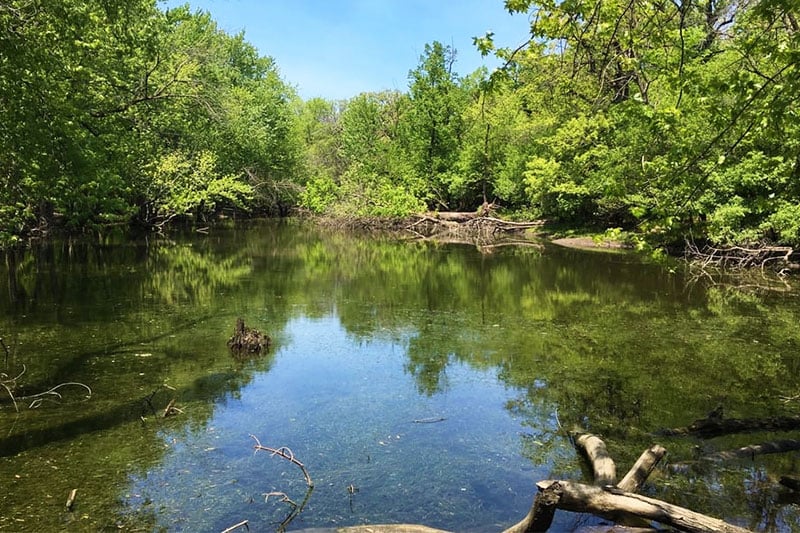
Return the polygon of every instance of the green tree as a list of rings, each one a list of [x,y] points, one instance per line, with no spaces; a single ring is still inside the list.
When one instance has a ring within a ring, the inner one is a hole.
[[[191,212],[197,213],[227,206],[264,207],[292,201],[292,195],[276,195],[275,189],[291,192],[297,188],[283,185],[296,175],[300,144],[294,135],[293,92],[281,81],[271,58],[260,57],[241,35],[231,36],[220,31],[207,13],[191,13],[187,7],[161,11],[154,0],[123,2],[48,0],[35,3],[13,0],[0,4],[0,112],[4,118],[0,127],[0,239],[4,244],[55,223],[77,230],[110,222],[129,222],[133,217],[148,223]],[[195,184],[181,182],[171,193],[164,172],[187,165],[195,167],[184,176],[207,176]],[[210,168],[216,176],[207,177]]]
[[[456,59],[456,50],[435,42],[426,45],[418,67],[409,73],[409,90],[411,105],[406,116],[407,126],[406,150],[416,172],[427,184],[431,192],[431,201],[433,206],[449,209],[459,207],[463,200],[457,193],[459,186],[454,170],[459,153],[465,128],[462,114],[467,102],[468,94],[462,87],[454,66]]]

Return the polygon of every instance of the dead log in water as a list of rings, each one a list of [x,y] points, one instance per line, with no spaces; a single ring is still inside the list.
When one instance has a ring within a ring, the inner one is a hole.
[[[554,492],[558,494],[556,508],[581,513],[591,513],[614,521],[620,516],[635,516],[673,527],[681,531],[694,532],[746,533],[750,530],[729,524],[721,520],[655,499],[623,491],[619,489],[614,490],[563,480],[546,480],[536,484],[540,492]]]
[[[763,431],[788,431],[800,429],[800,416],[785,416],[783,417],[774,417],[743,419],[710,417],[696,420],[686,427],[671,428],[659,430],[656,434],[662,436],[695,436],[707,439],[730,434]]]
[[[586,455],[593,468],[594,478],[594,483],[599,486],[610,485],[616,484],[616,467],[614,462],[608,452],[605,443],[598,437],[591,434],[585,433],[575,436],[575,443]]]
[[[654,445],[643,453],[617,486],[613,485],[615,466],[602,440],[593,435],[583,434],[575,438],[576,445],[584,449],[595,471],[595,483],[600,485],[605,479],[613,482],[599,487],[570,481],[548,480],[537,483],[538,492],[530,511],[522,521],[508,529],[505,533],[526,533],[536,531],[548,531],[557,509],[581,513],[588,513],[624,524],[633,524],[639,529],[653,521],[684,531],[717,531],[725,533],[742,533],[748,530],[734,526],[716,518],[711,517],[655,499],[635,494],[667,451],[661,445]]]

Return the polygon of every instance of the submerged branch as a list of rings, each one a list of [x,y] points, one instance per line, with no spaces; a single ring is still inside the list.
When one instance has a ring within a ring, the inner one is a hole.
[[[800,416],[785,416],[783,417],[753,418],[754,419],[716,418],[711,417],[697,420],[685,427],[671,428],[659,430],[655,434],[661,436],[694,436],[706,439],[736,433],[747,433],[759,431],[787,431],[800,429]]]
[[[282,447],[277,449],[269,447],[263,446],[257,437],[251,434],[250,437],[256,441],[254,448],[257,451],[268,451],[272,456],[276,455],[294,464],[300,468],[305,478],[306,482],[309,487],[313,487],[314,484],[304,464],[295,458],[293,452],[287,447]]]

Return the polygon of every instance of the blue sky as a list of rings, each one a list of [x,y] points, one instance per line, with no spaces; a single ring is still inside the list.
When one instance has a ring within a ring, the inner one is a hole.
[[[417,66],[425,44],[437,40],[458,50],[455,71],[464,76],[484,64],[491,69],[498,64],[496,60],[482,58],[472,43],[472,37],[494,31],[496,45],[515,47],[527,39],[529,23],[525,15],[508,15],[501,0],[188,0],[192,8],[210,12],[220,28],[230,33],[245,31],[246,39],[262,53],[274,58],[284,80],[295,86],[302,98],[321,97],[329,99],[345,99],[366,91],[378,91],[386,89],[407,90],[408,72]],[[171,7],[184,4],[186,0],[167,0],[164,5]]]

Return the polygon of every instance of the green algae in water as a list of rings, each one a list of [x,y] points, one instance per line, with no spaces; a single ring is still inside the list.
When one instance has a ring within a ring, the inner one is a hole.
[[[7,488],[0,497],[0,529],[11,531],[219,531],[246,518],[259,530],[275,529],[290,509],[265,493],[281,491],[299,503],[307,490],[301,471],[287,461],[253,451],[252,433],[268,446],[287,446],[305,463],[316,484],[310,499],[288,529],[384,522],[415,522],[458,531],[497,531],[519,520],[530,507],[536,481],[546,478],[584,479],[583,464],[557,425],[577,423],[603,435],[622,472],[654,439],[647,433],[661,427],[685,425],[722,402],[731,417],[783,414],[794,407],[776,400],[799,390],[798,293],[764,294],[704,286],[627,256],[603,256],[559,249],[502,249],[484,256],[471,247],[412,244],[326,233],[299,225],[269,224],[216,230],[207,236],[175,235],[172,241],[110,244],[52,243],[22,256],[2,275],[0,333],[11,349],[4,373],[14,376],[24,363],[26,392],[37,392],[64,381],[84,382],[94,390],[89,402],[74,395],[16,414],[10,402],[0,403],[0,449]],[[644,492],[757,529],[772,531],[797,530],[800,519],[769,480],[798,473],[791,454],[680,477],[657,471]],[[225,342],[239,316],[275,339],[271,353],[242,362],[230,358]],[[662,440],[674,461],[691,458],[695,441]],[[597,519],[558,513],[556,528],[568,530]],[[713,450],[748,443],[736,437],[700,443]],[[173,397],[183,413],[164,419],[159,413]],[[72,513],[63,509],[68,493],[76,487],[79,495]],[[419,419],[444,419],[431,424],[414,424]]]

